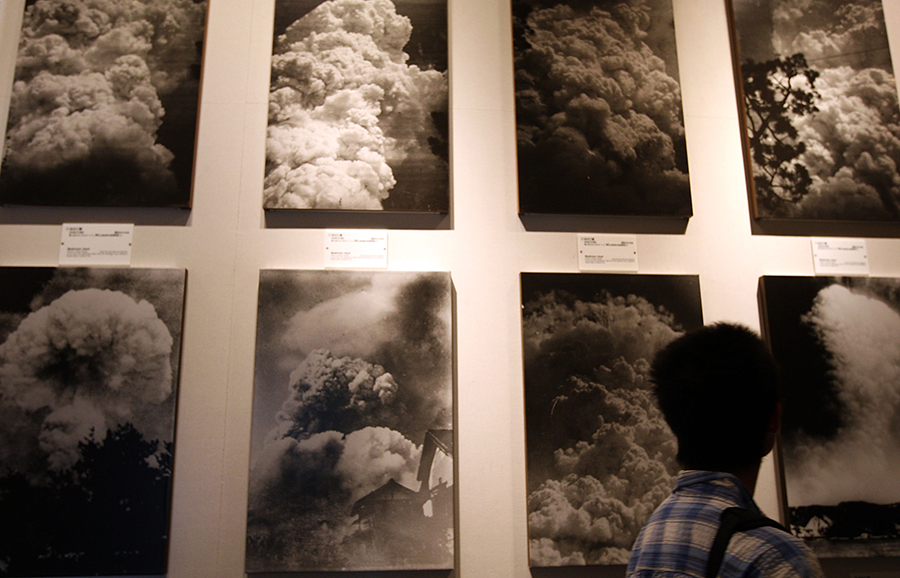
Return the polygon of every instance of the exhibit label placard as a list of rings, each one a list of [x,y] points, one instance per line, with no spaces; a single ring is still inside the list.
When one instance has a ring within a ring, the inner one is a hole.
[[[59,264],[65,266],[89,266],[93,265],[106,266],[130,266],[134,224],[75,224],[63,223],[59,257]]]
[[[823,275],[828,276],[837,275],[868,276],[870,272],[866,240],[860,239],[814,238],[811,242],[815,271],[816,275]]]
[[[638,272],[638,257],[636,235],[613,235],[579,234],[577,239],[579,268],[583,271],[603,271]]]
[[[325,244],[325,268],[355,268],[386,269],[388,262],[388,235],[386,231],[360,230],[327,230]]]

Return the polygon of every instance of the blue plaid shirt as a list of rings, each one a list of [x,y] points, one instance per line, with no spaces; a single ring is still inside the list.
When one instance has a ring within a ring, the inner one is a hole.
[[[652,515],[635,542],[628,566],[627,578],[703,578],[710,549],[719,525],[720,513],[726,508],[735,506],[758,512],[758,507],[745,487],[734,475],[720,472],[687,470],[680,473],[673,492]],[[772,527],[764,527],[735,533],[730,542],[719,575],[724,578],[822,578],[823,574],[818,561],[802,540]]]

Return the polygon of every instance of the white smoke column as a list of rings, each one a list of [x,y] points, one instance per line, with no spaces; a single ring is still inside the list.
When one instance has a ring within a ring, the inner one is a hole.
[[[61,470],[76,463],[80,455],[78,443],[93,436],[101,440],[107,429],[107,422],[103,412],[88,399],[76,396],[71,403],[54,410],[44,419],[38,439],[40,449],[46,453],[49,466],[51,470]]]
[[[158,437],[160,424],[151,417],[153,407],[165,402],[172,393],[172,366],[170,361],[173,339],[151,304],[145,301],[138,302],[123,293],[97,289],[86,289],[67,293],[48,305],[28,315],[0,347],[0,400],[29,416],[45,415],[39,440],[41,449],[48,454],[51,466],[57,468],[71,466],[77,456],[77,445],[93,427],[100,438],[105,434],[105,428],[130,421],[140,430]]]
[[[900,160],[900,110],[894,76],[883,70],[872,68],[855,71],[847,66],[824,70],[815,85],[821,97],[816,104],[820,112],[795,119],[800,141],[805,143],[807,148],[801,159],[813,178],[812,192],[802,201],[800,210],[809,215],[823,215],[858,214],[885,217],[884,197],[896,206],[900,203],[900,175],[897,165]]]
[[[334,471],[342,478],[344,487],[350,492],[351,501],[356,501],[393,479],[402,485],[414,491],[418,491],[419,483],[416,477],[422,449],[398,432],[382,427],[367,427],[347,435],[343,452]]]
[[[381,276],[375,275],[367,286],[353,290],[349,290],[332,299],[325,300],[306,310],[300,311],[292,316],[288,323],[284,339],[286,345],[306,355],[316,349],[327,349],[337,356],[353,356],[368,359],[387,341],[400,338],[397,331],[390,328],[387,320],[397,313],[397,296],[403,287],[413,279],[404,275],[396,276]]]
[[[267,166],[264,195],[266,208],[380,209],[396,183],[392,168],[414,154],[421,161],[430,158],[428,138],[436,135],[430,113],[446,110],[447,86],[446,74],[406,64],[408,55],[402,51],[412,33],[409,19],[398,14],[390,0],[329,0],[292,24],[278,40],[273,60],[267,143]]]
[[[9,115],[5,163],[9,170],[43,170],[83,162],[112,153],[138,166],[144,182],[173,179],[168,167],[174,155],[155,141],[165,113],[159,97],[172,92],[189,75],[184,64],[184,54],[192,54],[203,30],[204,5],[190,0],[160,0],[149,3],[136,0],[40,0],[26,9]]]
[[[812,309],[803,319],[811,325],[831,357],[832,373],[844,411],[842,418],[845,426],[828,442],[799,441],[786,455],[788,497],[792,506],[811,505],[834,505],[843,501],[860,500],[883,504],[900,502],[900,432],[896,429],[900,412],[900,315],[883,302],[866,295],[855,293],[840,285],[832,285],[819,292]]]
[[[352,507],[355,501],[377,489],[392,479],[414,491],[418,489],[416,475],[422,449],[400,433],[387,428],[367,427],[348,434],[332,431],[316,433],[302,440],[291,437],[268,439],[254,459],[251,469],[249,495],[249,505],[255,524],[251,524],[251,531],[267,528],[304,547],[295,554],[301,565],[315,564],[318,555],[310,544],[326,545],[330,549],[340,548],[343,541],[355,531]]]

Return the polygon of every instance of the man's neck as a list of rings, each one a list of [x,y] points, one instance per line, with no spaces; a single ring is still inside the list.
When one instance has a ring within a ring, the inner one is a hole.
[[[746,488],[752,497],[753,493],[754,493],[760,467],[760,463],[754,466],[729,472],[739,479]]]

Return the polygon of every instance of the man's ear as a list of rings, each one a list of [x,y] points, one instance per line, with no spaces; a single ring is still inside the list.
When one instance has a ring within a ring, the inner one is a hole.
[[[772,414],[770,418],[766,435],[763,456],[767,455],[773,449],[781,426],[782,412],[782,405],[780,401],[777,401]]]

